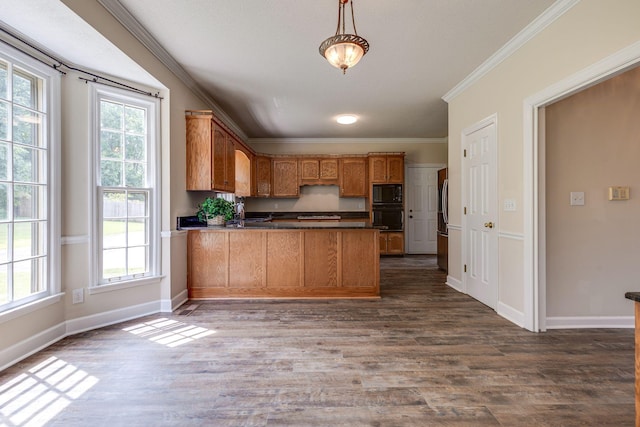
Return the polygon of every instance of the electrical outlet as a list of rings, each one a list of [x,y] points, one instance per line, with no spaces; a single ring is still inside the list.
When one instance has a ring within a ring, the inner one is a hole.
[[[72,292],[72,303],[75,304],[82,303],[84,302],[84,298],[83,289],[81,288],[79,289],[74,289]]]
[[[359,202],[358,205],[358,209],[362,209],[364,208],[364,204],[363,202]]]
[[[570,195],[570,205],[573,206],[581,206],[585,205],[585,196],[584,192],[571,192]]]
[[[279,207],[278,203],[274,203],[274,209],[278,209],[278,205]]]

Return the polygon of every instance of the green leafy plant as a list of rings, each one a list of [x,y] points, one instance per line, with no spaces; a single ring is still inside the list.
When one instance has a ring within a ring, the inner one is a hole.
[[[234,211],[233,203],[221,198],[207,197],[198,208],[197,216],[200,221],[205,221],[216,216],[223,216],[226,222],[233,219]]]

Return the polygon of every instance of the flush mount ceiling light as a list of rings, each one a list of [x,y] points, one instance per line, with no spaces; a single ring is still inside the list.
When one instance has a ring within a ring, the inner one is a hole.
[[[336,121],[340,124],[347,125],[355,123],[357,120],[357,116],[348,114],[344,114],[346,115],[341,115],[336,118]]]
[[[347,69],[356,65],[359,61],[369,50],[369,43],[363,38],[357,35],[353,10],[353,0],[338,0],[338,23],[335,35],[324,40],[319,47],[320,54],[327,59],[329,63],[335,67],[343,70],[344,75]],[[351,4],[351,16],[352,20],[353,34],[346,33],[345,26],[345,5],[350,2]]]

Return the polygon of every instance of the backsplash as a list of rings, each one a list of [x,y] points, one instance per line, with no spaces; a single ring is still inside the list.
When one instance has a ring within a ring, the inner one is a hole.
[[[250,212],[287,212],[291,211],[300,212],[320,212],[359,211],[367,211],[365,198],[339,198],[339,187],[335,185],[315,185],[300,187],[300,198],[245,198],[245,211]]]

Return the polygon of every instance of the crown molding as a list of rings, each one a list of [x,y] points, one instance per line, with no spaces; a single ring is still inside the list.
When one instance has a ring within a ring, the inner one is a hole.
[[[288,144],[307,144],[316,143],[329,144],[333,143],[340,144],[357,144],[361,143],[366,144],[376,143],[393,144],[399,143],[420,144],[425,144],[430,143],[439,144],[448,143],[448,137],[442,138],[258,138],[250,139],[246,142],[249,144],[265,144],[269,143]]]
[[[455,98],[512,55],[516,52],[529,41],[578,3],[581,0],[558,0],[533,21],[517,34],[502,47],[486,60],[470,74],[442,97],[445,102],[449,102]]]
[[[190,75],[140,23],[118,0],[96,0],[141,43],[164,65],[183,83],[196,95],[208,104],[218,118],[219,118],[242,139],[245,141],[249,138],[241,129],[224,111],[217,103]]]

